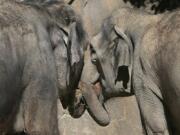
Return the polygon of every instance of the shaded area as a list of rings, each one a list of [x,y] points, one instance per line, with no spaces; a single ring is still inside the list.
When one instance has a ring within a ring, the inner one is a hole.
[[[153,10],[155,14],[164,12],[166,11],[170,11],[179,7],[180,7],[180,0],[122,0],[126,3],[129,2],[136,7],[137,7],[137,8],[150,6],[151,8],[151,10]]]

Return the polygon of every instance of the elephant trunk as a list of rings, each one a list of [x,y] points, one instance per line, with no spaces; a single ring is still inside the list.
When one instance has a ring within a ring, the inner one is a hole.
[[[98,99],[97,92],[93,87],[93,85],[88,84],[81,82],[80,81],[79,87],[82,91],[82,95],[83,95],[86,101],[87,107],[88,105],[88,110],[90,114],[97,123],[103,126],[105,126],[109,124],[110,123],[110,119],[108,114],[104,107],[103,106]]]
[[[81,91],[78,89],[76,89],[75,96],[71,105],[69,105],[68,109],[70,114],[73,118],[77,118],[81,117],[81,114],[82,116],[86,108],[86,106],[84,102],[82,96],[83,98]]]

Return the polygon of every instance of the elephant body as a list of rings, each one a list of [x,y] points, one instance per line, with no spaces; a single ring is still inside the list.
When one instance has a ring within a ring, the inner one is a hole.
[[[174,135],[180,133],[180,119],[179,115],[180,111],[180,86],[178,82],[180,81],[180,74],[179,76],[180,68],[180,58],[179,54],[180,50],[179,41],[179,33],[180,27],[177,25],[179,24],[180,12],[178,11],[172,13],[164,15],[156,25],[148,29],[144,35],[141,42],[141,46],[139,46],[139,52],[136,53],[140,55],[134,59],[133,83],[135,91],[136,96],[138,100],[140,108],[146,119],[147,123],[147,131],[152,130],[156,133],[158,131],[163,134],[168,134],[166,130],[166,120],[168,124],[168,127]],[[148,102],[153,100],[154,104]],[[138,83],[142,83],[142,86],[139,86]],[[144,94],[144,97],[140,96]],[[144,107],[147,106],[147,108]]]
[[[1,1],[0,6],[0,25],[1,29],[0,34],[0,99],[0,134],[7,133],[5,132],[24,131],[31,135],[58,135],[57,112],[57,100],[59,95],[61,99],[74,93],[75,88],[77,84],[71,82],[71,78],[76,79],[80,78],[83,65],[83,48],[81,45],[82,41],[84,44],[84,33],[82,25],[78,19],[76,19],[75,13],[67,6],[62,3],[48,3],[43,6],[34,5],[22,3],[18,3],[11,0]],[[69,35],[62,29],[69,29]],[[81,37],[80,39],[77,33],[81,33]],[[68,43],[66,43],[65,38],[68,38]],[[63,87],[66,87],[66,91],[64,91]]]
[[[99,72],[104,76],[103,86],[109,87],[109,91],[115,92],[118,91],[124,91],[128,89],[134,91],[141,113],[143,124],[145,127],[146,134],[151,135],[160,135],[179,134],[179,126],[180,118],[178,114],[180,113],[180,103],[179,99],[180,87],[179,83],[180,59],[179,55],[180,47],[178,43],[179,39],[179,17],[180,11],[176,11],[160,15],[151,15],[147,13],[142,13],[141,11],[125,8],[124,8],[117,11],[105,21],[102,27],[102,31],[94,37],[91,43],[94,49],[97,61],[96,65],[100,64]]]
[[[53,56],[52,49],[47,31],[40,20],[36,20],[40,25],[33,24],[21,17],[25,15],[24,11],[21,13],[16,9],[11,6],[15,6],[14,5],[22,11],[22,7],[18,7],[18,5],[7,3],[1,6],[1,12],[0,10],[1,18],[1,43],[0,47],[1,55],[0,66],[1,75],[0,80],[1,84],[0,86],[1,104],[0,108],[1,118],[1,132],[4,132],[4,129],[9,130],[8,128],[14,126],[12,121],[16,121],[16,116],[20,108],[23,114],[24,112],[24,122],[19,123],[30,134],[36,134],[32,132],[44,132],[40,134],[58,134],[57,130],[56,107],[56,101],[58,97],[58,93],[56,85],[56,79],[55,64]],[[39,123],[46,123],[45,126]],[[27,10],[32,11],[28,8],[25,10],[28,12]],[[46,114],[43,114],[45,110]],[[35,125],[39,124],[39,127]]]

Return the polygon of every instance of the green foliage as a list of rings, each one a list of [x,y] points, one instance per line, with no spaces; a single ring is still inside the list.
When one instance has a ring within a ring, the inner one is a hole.
[[[142,7],[146,7],[148,3],[149,5],[150,3],[151,9],[152,10],[154,10],[156,14],[157,13],[161,13],[167,11],[167,10],[170,11],[179,7],[180,7],[180,0],[124,0],[124,2],[129,2],[133,5],[138,8]]]

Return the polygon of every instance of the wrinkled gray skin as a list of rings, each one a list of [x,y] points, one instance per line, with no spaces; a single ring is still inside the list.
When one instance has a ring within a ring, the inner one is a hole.
[[[84,63],[84,65],[82,75],[80,80],[82,85],[81,90],[82,92],[80,97],[83,96],[88,107],[88,111],[89,111],[91,115],[97,123],[104,126],[109,124],[110,120],[110,119],[106,111],[103,106],[105,95],[112,96],[108,93],[104,94],[103,95],[101,85],[98,83],[99,81],[100,76],[95,65],[92,63],[90,55],[90,48],[89,46],[85,52]],[[123,1],[119,0],[110,0],[112,1],[106,0],[74,0],[73,2],[66,0],[64,0],[68,3],[71,3],[71,5],[75,11],[79,13],[82,18],[86,32],[87,32],[89,39],[91,39],[93,35],[97,34],[98,33],[100,29],[104,19],[110,15],[115,10],[122,6],[125,6],[125,2],[124,4]],[[78,108],[81,110],[75,109],[75,111],[74,112],[72,107],[71,111],[75,115],[73,116],[79,117],[83,115],[78,112],[83,112],[81,107]],[[73,108],[77,108],[78,104],[75,104]],[[96,99],[95,97],[96,94]]]
[[[29,4],[17,3],[12,0],[1,0],[0,5],[0,52],[0,121],[0,135],[6,132],[23,131],[30,135],[58,135],[57,114],[57,103],[58,93],[61,100],[66,99],[70,105],[74,96],[77,85],[80,78],[83,65],[83,45],[85,42],[85,34],[80,20],[69,6],[57,2],[53,3],[47,3],[41,6],[33,5]],[[64,102],[64,107],[67,107],[67,102]],[[70,97],[70,99],[64,98],[65,97]],[[68,33],[65,32],[67,29]]]
[[[101,32],[95,37],[93,39],[91,43],[95,51],[97,63],[101,65],[101,69],[99,70],[106,80],[102,84],[114,91],[121,89],[133,89],[138,102],[143,122],[146,130],[146,134],[151,135],[167,135],[171,134],[176,135],[180,135],[180,83],[180,53],[179,39],[180,29],[179,21],[180,19],[180,11],[175,11],[169,14],[161,15],[151,15],[130,9],[120,9],[105,21]],[[125,69],[129,72],[121,75]]]

